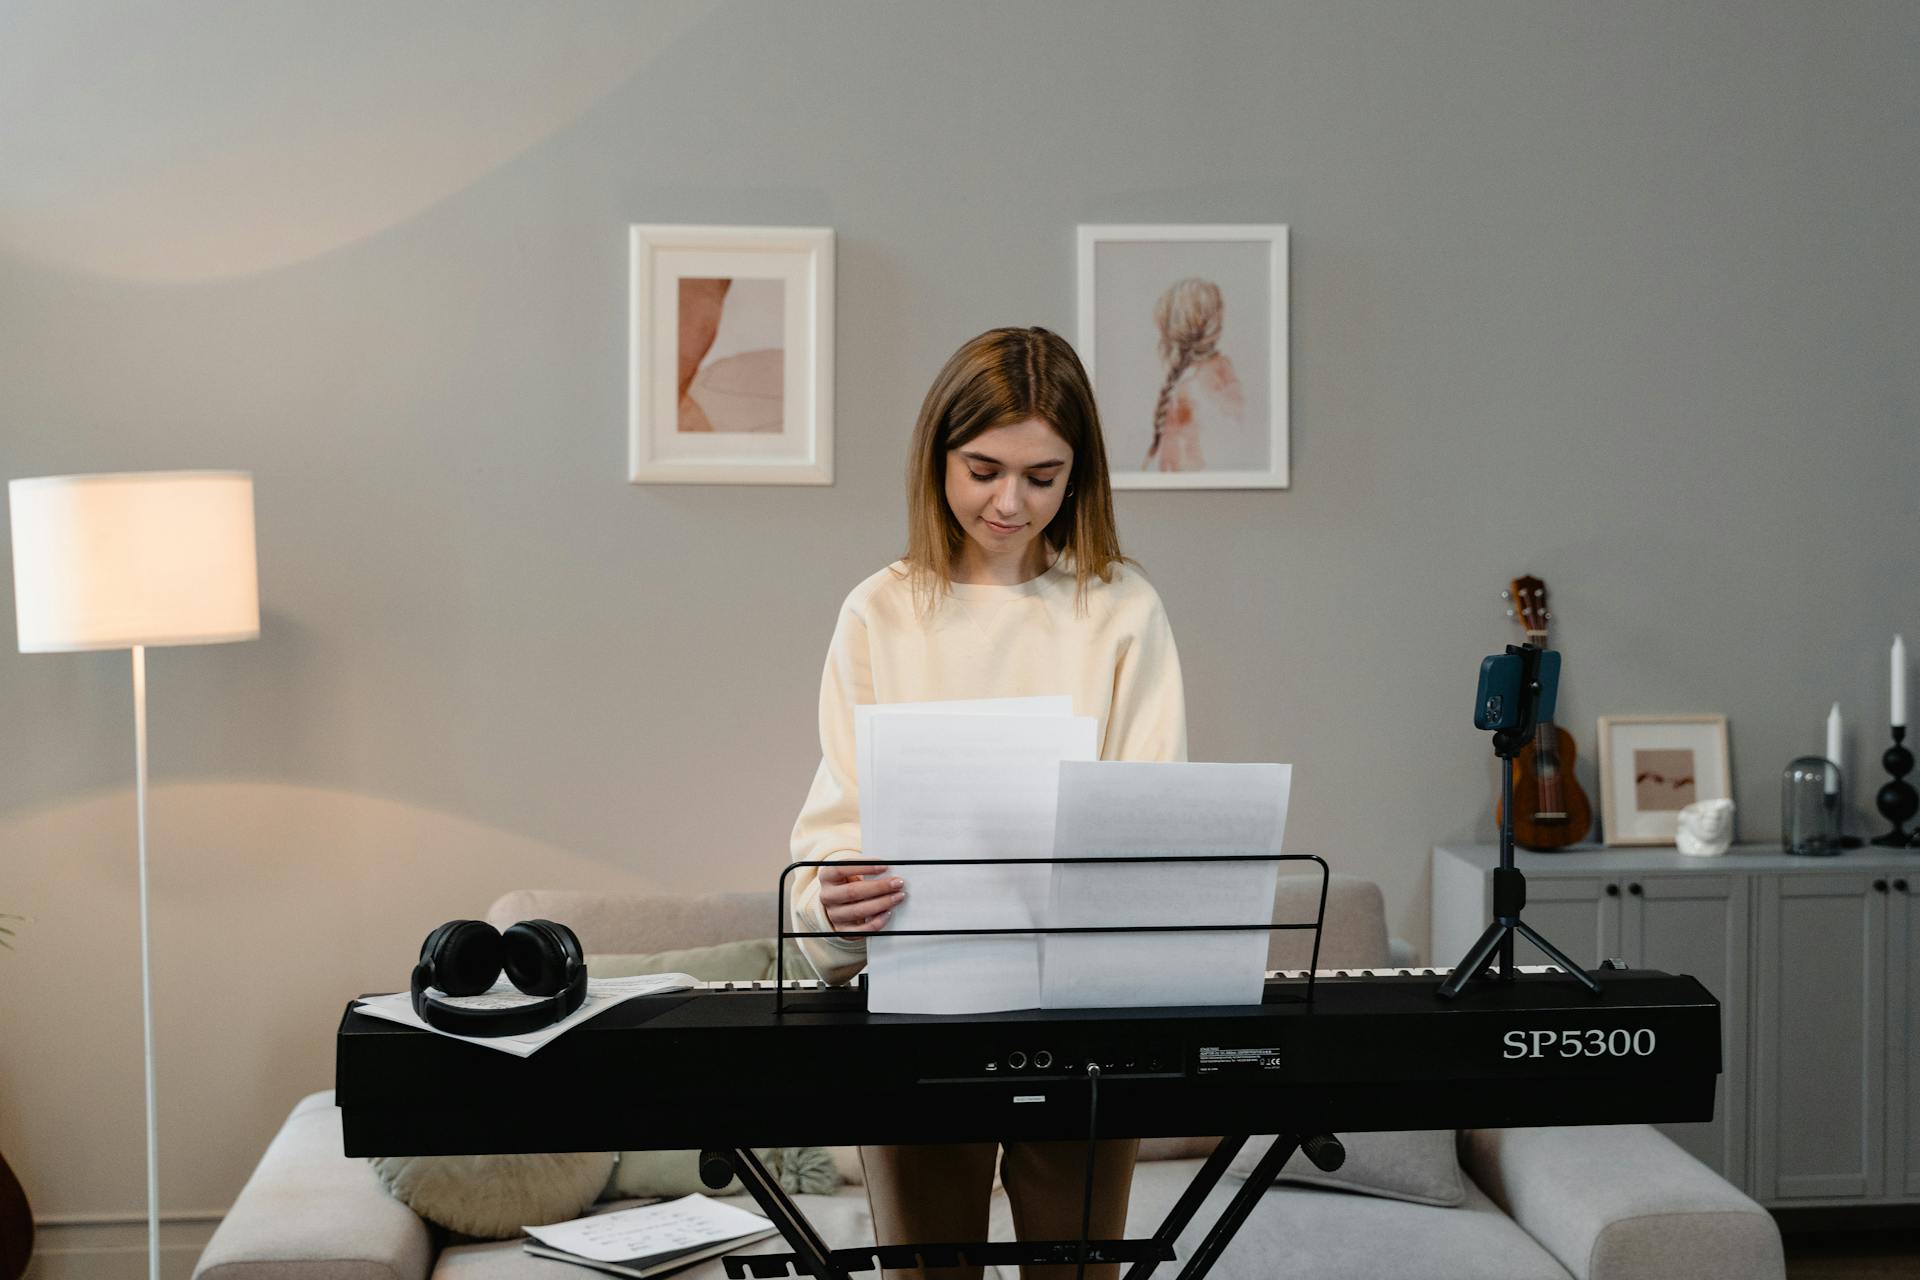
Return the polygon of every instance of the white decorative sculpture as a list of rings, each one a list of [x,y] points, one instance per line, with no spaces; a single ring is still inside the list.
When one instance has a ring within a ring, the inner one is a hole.
[[[1679,811],[1675,845],[1683,855],[1707,857],[1724,855],[1732,843],[1732,817],[1735,803],[1730,799],[1716,799],[1691,803]]]

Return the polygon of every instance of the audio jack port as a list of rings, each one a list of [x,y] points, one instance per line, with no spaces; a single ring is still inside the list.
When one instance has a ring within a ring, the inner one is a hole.
[[[1040,1050],[1034,1054],[1033,1063],[1036,1069],[1043,1070],[1050,1068],[1054,1062],[1050,1051]]]
[[[1013,1051],[1008,1055],[1007,1062],[1009,1068],[1015,1070],[1023,1069],[1027,1064],[1027,1058],[1025,1053],[1021,1051]]]

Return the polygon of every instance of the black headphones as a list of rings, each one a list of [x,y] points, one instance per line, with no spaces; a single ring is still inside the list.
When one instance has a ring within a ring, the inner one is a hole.
[[[424,941],[411,980],[412,1008],[431,1027],[457,1034],[480,1037],[525,1034],[563,1019],[581,1006],[587,992],[587,973],[580,941],[569,927],[543,918],[515,923],[502,934],[483,920],[453,920],[435,928]],[[546,999],[509,1009],[462,1009],[427,994],[430,986],[449,996],[475,995],[489,990],[504,971],[514,988]]]

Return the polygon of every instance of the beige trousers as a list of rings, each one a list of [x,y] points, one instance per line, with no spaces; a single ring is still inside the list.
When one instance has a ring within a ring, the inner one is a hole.
[[[861,1146],[860,1152],[877,1244],[953,1243],[986,1240],[997,1143]],[[1006,1143],[1000,1163],[1001,1179],[1010,1203],[1017,1237],[1022,1240],[1078,1240],[1081,1232],[1087,1146],[1084,1141]],[[1115,1139],[1096,1142],[1090,1239],[1123,1238],[1138,1139]],[[884,1280],[981,1280],[981,1267],[887,1269]],[[1022,1267],[1023,1280],[1074,1280],[1074,1266]],[[1119,1280],[1117,1263],[1086,1267],[1086,1280]]]

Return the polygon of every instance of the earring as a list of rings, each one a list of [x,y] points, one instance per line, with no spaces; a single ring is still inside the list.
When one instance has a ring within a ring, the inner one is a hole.
[[[1068,485],[1065,491],[1065,496],[1072,496],[1074,492],[1073,485]]]

